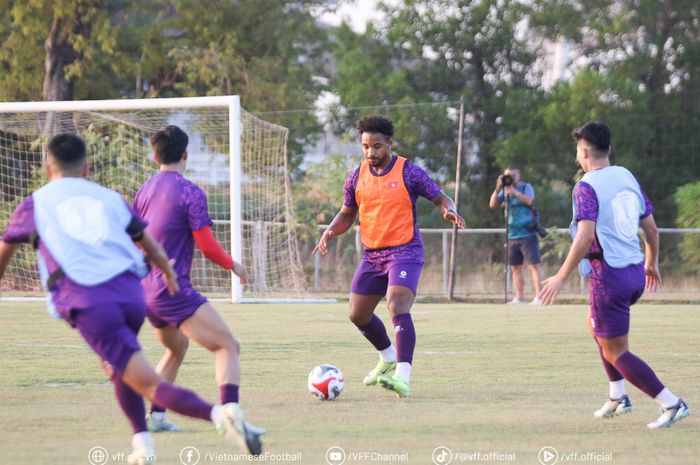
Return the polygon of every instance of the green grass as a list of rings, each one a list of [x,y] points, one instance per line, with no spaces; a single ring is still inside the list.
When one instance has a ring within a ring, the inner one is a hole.
[[[303,464],[324,464],[325,450],[336,445],[348,452],[408,453],[408,464],[431,464],[431,452],[438,446],[447,446],[455,452],[500,452],[514,454],[514,462],[487,462],[537,464],[537,452],[544,446],[552,446],[560,452],[594,452],[612,454],[611,464],[700,464],[700,423],[694,415],[668,430],[648,431],[645,424],[657,416],[657,404],[634,388],[628,387],[634,406],[634,413],[603,422],[592,417],[607,395],[607,382],[593,342],[586,330],[585,306],[557,306],[541,309],[500,305],[426,304],[413,307],[418,338],[410,397],[401,400],[380,388],[363,386],[360,379],[377,362],[373,350],[346,318],[346,305],[217,305],[242,345],[242,404],[252,421],[267,428],[266,449],[273,453],[301,454]],[[94,446],[103,446],[111,453],[130,451],[130,428],[118,409],[110,385],[76,331],[47,317],[40,303],[0,303],[0,464],[87,464],[87,453]],[[631,348],[654,368],[662,381],[700,413],[698,374],[700,370],[700,306],[640,305],[633,309]],[[181,447],[192,445],[204,452],[238,453],[206,423],[172,415],[185,432],[155,435],[160,464],[178,464]],[[314,365],[325,362],[337,365],[346,375],[346,389],[337,401],[317,402],[306,391],[306,375]],[[177,382],[217,401],[211,354],[193,345]],[[149,358],[155,362],[162,353],[147,322],[142,329],[141,341]],[[370,462],[349,457],[345,464]],[[208,460],[203,456],[199,464],[228,463]],[[383,303],[379,315],[388,322]]]

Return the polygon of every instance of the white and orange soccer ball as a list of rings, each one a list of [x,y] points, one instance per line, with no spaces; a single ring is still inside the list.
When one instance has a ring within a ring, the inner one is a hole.
[[[338,397],[344,389],[344,377],[341,371],[335,366],[328,364],[322,364],[313,368],[309,374],[307,386],[310,393],[320,400],[332,400]]]

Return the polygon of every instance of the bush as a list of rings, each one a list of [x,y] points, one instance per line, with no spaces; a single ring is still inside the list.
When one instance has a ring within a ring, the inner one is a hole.
[[[683,185],[677,190],[674,197],[678,210],[677,225],[682,228],[700,228],[700,210],[697,205],[700,205],[700,182]],[[686,234],[681,245],[681,251],[686,262],[691,266],[693,271],[700,272],[700,234]]]

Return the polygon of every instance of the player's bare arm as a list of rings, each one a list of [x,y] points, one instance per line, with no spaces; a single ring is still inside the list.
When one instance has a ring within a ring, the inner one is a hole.
[[[439,195],[434,199],[432,201],[440,210],[444,219],[454,224],[459,228],[465,228],[465,220],[457,212],[456,206],[453,200],[443,192],[441,191]]]
[[[332,221],[328,228],[324,232],[312,252],[313,255],[318,251],[324,255],[328,252],[327,246],[328,240],[342,234],[348,230],[353,224],[358,212],[358,207],[350,207],[343,205],[339,212]]]
[[[645,252],[645,259],[646,291],[654,292],[660,288],[662,282],[658,266],[659,237],[658,231],[652,214],[640,220],[640,226],[644,232]]]
[[[177,274],[173,268],[174,260],[170,260],[164,250],[160,243],[155,240],[147,231],[144,231],[142,238],[138,241],[140,245],[146,253],[147,259],[163,272],[170,295],[175,295],[180,289],[177,278]]]
[[[20,244],[8,243],[0,240],[0,279],[2,279],[12,256]]]
[[[590,248],[595,236],[595,222],[590,220],[580,220],[578,223],[578,229],[574,240],[567,256],[557,274],[543,281],[542,289],[538,295],[543,305],[547,305],[552,304],[572,271],[577,268],[579,262],[583,259]]]

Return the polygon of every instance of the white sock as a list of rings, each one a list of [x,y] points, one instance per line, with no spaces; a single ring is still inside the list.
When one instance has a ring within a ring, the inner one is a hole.
[[[393,344],[387,348],[383,350],[379,351],[380,356],[383,362],[391,362],[396,361],[397,356],[396,354],[396,350]]]
[[[626,393],[625,388],[624,379],[616,381],[609,381],[609,395],[610,399],[616,399],[614,400],[621,399]]]
[[[679,398],[671,392],[668,388],[664,388],[654,399],[664,408],[668,409],[674,406],[679,402]]]
[[[410,380],[411,368],[411,364],[407,362],[400,362],[398,363],[397,364],[395,374],[399,376],[408,383]]]
[[[134,449],[154,449],[154,444],[153,439],[150,432],[144,431],[145,432],[140,432],[133,435],[131,443]]]
[[[151,417],[154,421],[158,422],[162,422],[165,418],[165,412],[158,411],[154,411],[152,412],[151,413]]]
[[[219,425],[223,423],[223,417],[222,406],[220,405],[214,405],[211,411],[210,416],[211,420],[215,425]]]

